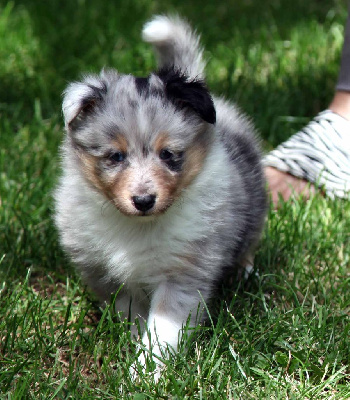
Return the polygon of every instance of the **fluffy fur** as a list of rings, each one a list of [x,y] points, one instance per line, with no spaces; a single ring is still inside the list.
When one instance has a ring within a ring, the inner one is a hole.
[[[73,260],[88,285],[105,301],[123,285],[116,299],[117,310],[134,320],[146,321],[153,344],[152,353],[160,354],[160,346],[167,344],[176,350],[180,330],[190,315],[190,324],[195,325],[199,305],[209,300],[221,279],[249,257],[262,231],[266,201],[259,149],[251,123],[231,104],[221,99],[212,99],[204,83],[202,52],[198,38],[185,21],[175,17],[158,16],[144,26],[143,38],[154,45],[159,61],[160,70],[144,78],[120,74],[113,70],[103,70],[100,75],[87,76],[80,82],[71,83],[64,93],[63,108],[66,134],[62,147],[62,161],[63,173],[55,194],[56,211],[55,218],[62,244]],[[149,340],[146,332],[141,340],[148,347]]]

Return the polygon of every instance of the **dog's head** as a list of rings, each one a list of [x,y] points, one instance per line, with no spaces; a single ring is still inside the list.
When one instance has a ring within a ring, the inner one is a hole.
[[[120,75],[114,71],[104,71],[98,76],[87,76],[83,81],[70,84],[64,93],[63,110],[69,145],[73,148],[85,177],[96,189],[104,194],[123,214],[140,216],[161,214],[166,211],[193,180],[201,169],[211,142],[216,115],[212,99],[203,82],[198,80],[190,80],[182,73],[171,68],[151,75],[147,78],[136,78],[130,75]]]

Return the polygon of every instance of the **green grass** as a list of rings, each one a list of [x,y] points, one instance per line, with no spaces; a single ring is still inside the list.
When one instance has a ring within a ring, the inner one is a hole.
[[[86,290],[60,248],[52,221],[52,191],[59,173],[58,149],[63,133],[60,107],[61,93],[68,81],[78,79],[82,72],[96,72],[104,66],[112,66],[124,72],[146,75],[155,65],[151,49],[140,41],[141,25],[154,13],[176,11],[188,18],[201,33],[208,60],[208,84],[213,91],[237,102],[252,117],[262,136],[266,151],[294,132],[316,113],[325,108],[332,95],[338,71],[346,9],[342,1],[273,0],[262,3],[256,1],[228,0],[218,5],[208,1],[178,1],[123,0],[111,2],[75,0],[70,2],[21,0],[13,2],[0,2],[0,398],[13,399],[214,399],[350,399],[349,337],[350,333],[350,202],[325,199],[317,195],[308,202],[294,200],[282,205],[278,211],[270,210],[268,222],[256,258],[260,276],[225,289],[221,300],[216,302],[212,310],[213,322],[189,332],[190,339],[180,345],[180,352],[168,361],[166,370],[156,386],[149,374],[142,374],[136,383],[131,380],[128,371],[135,358],[136,348],[131,340],[127,321],[122,321],[108,309],[101,310],[93,296]]]

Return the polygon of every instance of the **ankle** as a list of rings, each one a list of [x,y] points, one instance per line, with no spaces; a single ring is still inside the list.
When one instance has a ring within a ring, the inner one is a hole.
[[[342,91],[337,91],[329,107],[328,108],[335,113],[350,121],[350,92]]]

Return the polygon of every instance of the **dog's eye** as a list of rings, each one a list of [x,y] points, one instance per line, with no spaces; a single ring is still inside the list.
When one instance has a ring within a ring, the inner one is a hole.
[[[113,164],[115,164],[123,162],[126,158],[126,153],[122,152],[113,152],[115,153],[111,153],[108,157],[108,161]]]
[[[159,158],[166,164],[169,169],[175,172],[180,172],[183,164],[184,158],[184,152],[180,151],[181,152],[173,152],[167,149],[162,149],[159,154]]]
[[[171,161],[169,160],[173,159],[174,155],[172,152],[167,149],[162,149],[159,155],[160,159],[164,161]]]

